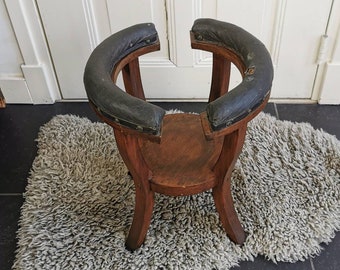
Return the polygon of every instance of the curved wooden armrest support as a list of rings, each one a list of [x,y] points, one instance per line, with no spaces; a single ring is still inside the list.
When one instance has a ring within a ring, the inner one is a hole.
[[[156,51],[160,50],[160,45],[159,41],[155,42],[155,43],[145,47],[140,48],[127,55],[127,56],[123,58],[113,67],[112,74],[112,80],[115,84],[120,71],[121,72],[125,66],[139,57],[146,54]]]

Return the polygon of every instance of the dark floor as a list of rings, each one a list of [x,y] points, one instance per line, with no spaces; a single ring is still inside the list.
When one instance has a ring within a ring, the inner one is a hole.
[[[16,245],[16,231],[18,227],[18,221],[20,214],[20,208],[23,202],[23,194],[27,181],[28,174],[37,150],[35,140],[40,126],[49,121],[56,114],[73,114],[86,117],[97,122],[97,118],[86,103],[58,103],[53,105],[9,105],[4,109],[0,109],[0,233],[0,270],[10,269],[13,262]],[[309,122],[316,128],[321,128],[340,139],[340,106],[298,105],[275,104],[271,103],[266,107],[265,111],[281,119],[302,122]],[[324,250],[321,255],[312,259],[294,264],[284,263],[275,264],[266,260],[262,257],[256,258],[255,262],[242,262],[239,269],[287,269],[336,270],[340,269],[340,233],[337,233],[336,237]],[[157,103],[166,109],[175,108],[185,111],[202,111],[206,105],[202,103]]]

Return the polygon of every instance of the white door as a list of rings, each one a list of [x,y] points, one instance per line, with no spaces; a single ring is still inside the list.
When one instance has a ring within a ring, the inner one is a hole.
[[[24,63],[23,58],[20,52],[19,46],[16,40],[14,31],[13,31],[11,26],[11,22],[8,15],[6,7],[3,1],[0,2],[0,40],[1,44],[0,57],[0,90],[3,94],[7,102],[12,103],[28,103],[33,102],[29,92],[24,76],[20,67]]]
[[[285,1],[275,1],[280,3],[279,13],[276,21],[277,35],[272,47],[272,55],[275,67],[275,78],[273,88],[273,96],[277,98],[311,98],[313,93],[314,80],[318,71],[317,59],[321,36],[325,34],[332,5],[332,0],[317,0],[305,1],[299,0],[295,1],[291,0]]]
[[[112,33],[131,25],[142,22],[154,22],[161,40],[161,51],[144,56],[141,60],[143,84],[147,98],[154,100],[207,100],[211,76],[211,55],[191,50],[189,32],[194,20],[201,17],[209,17],[237,24],[256,36],[263,41],[271,53],[275,68],[275,77],[272,94],[272,98],[295,98],[310,99],[312,95],[313,85],[317,70],[316,60],[320,38],[325,32],[333,0],[252,0],[193,0],[189,1],[177,0],[62,0],[37,0],[38,7],[42,20],[63,99],[86,99],[82,79],[85,63],[91,52],[99,42]],[[240,76],[232,75],[232,87],[240,82]]]
[[[5,97],[7,103],[22,103],[45,104],[54,103],[55,99],[60,99],[59,91],[47,45],[45,41],[45,36],[42,28],[38,11],[35,5],[35,0],[28,0],[24,1],[18,0],[5,0],[0,2],[0,39],[1,45],[0,62],[0,87]]]

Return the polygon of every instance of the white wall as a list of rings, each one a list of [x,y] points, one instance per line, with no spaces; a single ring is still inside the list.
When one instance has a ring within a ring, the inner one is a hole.
[[[7,103],[20,103],[47,104],[55,102],[55,100],[60,99],[60,95],[48,49],[38,10],[36,6],[36,0],[0,0],[0,26],[5,30],[0,32],[0,40],[2,47],[0,50],[5,60],[0,60],[3,66],[3,70],[0,69],[0,87],[5,97]],[[10,35],[10,39],[6,38]]]
[[[1,46],[0,53],[0,77],[22,76],[22,72],[20,67],[23,61],[16,39],[12,28],[6,8],[4,2],[4,0],[0,0],[0,42]]]
[[[7,103],[33,103],[27,87],[21,67],[24,62],[22,55],[11,24],[8,12],[4,0],[0,0],[0,71],[0,87],[3,94]]]

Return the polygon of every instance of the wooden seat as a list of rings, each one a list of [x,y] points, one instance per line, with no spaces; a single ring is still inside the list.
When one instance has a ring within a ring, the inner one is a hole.
[[[261,111],[268,101],[273,75],[272,63],[268,52],[260,41],[244,30],[234,25],[210,19],[200,19],[195,21],[191,31],[191,48],[213,52],[212,82],[209,99],[206,110],[200,114],[165,114],[164,110],[145,101],[138,61],[139,56],[159,49],[158,35],[152,23],[132,26],[113,35],[99,45],[90,56],[84,74],[84,83],[90,103],[100,118],[113,127],[117,145],[120,153],[133,178],[136,189],[136,195],[134,217],[125,246],[131,250],[137,249],[144,241],[150,222],[153,209],[155,192],[173,196],[179,196],[195,194],[212,189],[215,204],[223,227],[232,241],[241,245],[245,239],[245,234],[234,208],[230,188],[232,171],[243,146],[247,123]],[[243,77],[242,83],[228,93],[228,88],[231,62],[235,64]],[[117,75],[122,71],[126,93],[116,85]]]
[[[146,162],[152,173],[152,179],[150,179],[150,184],[153,191],[173,196],[184,195],[188,195],[202,192],[215,186],[217,182],[213,169],[220,154],[223,142],[222,138],[215,140],[206,140],[202,127],[199,115],[187,114],[175,114],[173,115],[166,115],[163,120],[162,138],[160,143],[151,142],[146,140],[142,142],[141,147],[142,154]]]

